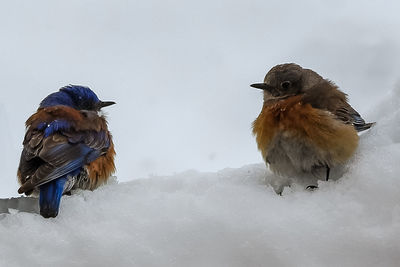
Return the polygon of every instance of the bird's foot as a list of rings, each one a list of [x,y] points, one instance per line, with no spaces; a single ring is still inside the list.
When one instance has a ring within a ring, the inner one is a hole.
[[[319,188],[317,187],[319,186],[312,185],[310,185],[306,187],[306,190],[313,191]]]

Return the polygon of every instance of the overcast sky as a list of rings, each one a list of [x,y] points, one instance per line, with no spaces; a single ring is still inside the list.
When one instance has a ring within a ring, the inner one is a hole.
[[[0,1],[0,118],[3,174],[0,181],[0,198],[17,194],[16,174],[24,131],[24,122],[36,109],[40,101],[50,93],[69,83],[89,86],[97,93],[100,99],[116,101],[117,105],[108,108],[109,126],[114,136],[117,153],[117,175],[120,182],[153,175],[169,174],[189,169],[210,171],[262,161],[251,133],[251,124],[262,107],[262,94],[248,84],[262,81],[266,72],[277,63],[294,62],[311,69],[332,80],[349,94],[351,104],[368,120],[368,111],[376,100],[392,88],[400,78],[400,30],[399,1],[337,1],[223,1],[215,0],[193,1],[115,1],[71,1]]]

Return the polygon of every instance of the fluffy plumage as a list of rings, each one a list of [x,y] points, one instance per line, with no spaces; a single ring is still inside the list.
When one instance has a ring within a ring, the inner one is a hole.
[[[345,163],[354,153],[358,145],[358,136],[357,131],[365,130],[371,127],[372,123],[366,123],[357,112],[348,104],[346,95],[338,89],[338,87],[311,70],[305,69],[295,64],[284,64],[273,67],[267,74],[263,83],[255,84],[250,86],[264,90],[264,104],[261,112],[253,124],[253,131],[258,147],[262,154],[263,158],[273,171],[284,176],[313,176],[320,168],[326,168],[326,179],[329,178],[330,169]]]
[[[73,189],[79,188],[93,190],[105,182],[115,170],[114,159],[115,153],[111,135],[104,117],[99,115],[98,111],[103,107],[114,104],[114,102],[106,102],[100,101],[94,92],[87,87],[70,85],[62,88],[57,92],[51,94],[42,101],[36,113],[26,120],[26,131],[18,171],[18,176],[21,186],[17,192],[29,195],[33,192],[39,193],[40,212],[45,217],[53,217],[57,216],[62,194],[68,194]]]

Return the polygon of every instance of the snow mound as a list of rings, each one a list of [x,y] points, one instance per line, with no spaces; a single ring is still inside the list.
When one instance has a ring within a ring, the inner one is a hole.
[[[93,192],[84,191],[63,199],[59,216],[53,219],[45,219],[37,214],[18,212],[3,214],[0,223],[0,266],[20,266],[28,264],[32,266],[112,266],[400,266],[400,112],[400,90],[391,93],[373,112],[377,125],[361,136],[360,146],[346,174],[337,181],[320,182],[318,191],[309,192],[298,186],[286,188],[282,196],[277,195],[267,182],[278,178],[266,170],[264,164],[249,165],[238,169],[227,169],[214,173],[204,173],[189,171],[168,177],[153,177],[124,183],[107,185]]]

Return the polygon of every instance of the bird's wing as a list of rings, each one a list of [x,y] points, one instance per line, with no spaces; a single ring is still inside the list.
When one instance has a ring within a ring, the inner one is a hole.
[[[366,123],[359,113],[346,102],[344,102],[338,107],[334,110],[332,111],[336,116],[338,118],[344,122],[350,124],[352,124],[354,127],[358,132],[366,130],[370,128],[374,123]]]
[[[352,124],[357,131],[361,131],[369,129],[374,123],[366,123],[359,113],[347,103],[347,95],[338,89],[336,85],[328,81],[324,80],[306,91],[303,96],[302,101],[305,103],[311,104],[312,107],[320,109],[324,109],[330,112],[336,116],[340,120],[347,124]]]
[[[19,171],[20,170],[22,176],[26,178],[17,192],[21,193],[32,190],[34,188],[50,181],[61,177],[79,169],[84,165],[96,159],[107,150],[110,142],[107,134],[103,131],[98,132],[94,131],[69,131],[65,128],[61,131],[58,130],[48,136],[45,131],[36,131],[34,135],[29,134],[29,129],[27,133],[31,138],[25,140],[24,149],[21,158]],[[31,175],[28,177],[25,176],[26,170],[31,170]]]

